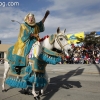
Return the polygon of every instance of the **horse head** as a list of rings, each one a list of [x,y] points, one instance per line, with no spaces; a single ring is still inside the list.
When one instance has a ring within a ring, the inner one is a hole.
[[[73,49],[72,51],[72,46],[68,43],[68,39],[66,35],[65,36],[66,28],[64,31],[60,31],[60,28],[58,26],[57,30],[56,37],[55,35],[54,47],[55,48],[58,50],[62,51],[64,53],[68,56],[72,53]]]

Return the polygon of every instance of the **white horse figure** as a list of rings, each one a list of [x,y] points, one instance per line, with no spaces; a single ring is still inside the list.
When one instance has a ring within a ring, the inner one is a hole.
[[[60,56],[59,53],[52,51],[53,48],[57,48],[55,49],[60,50],[64,53],[66,51],[68,57],[69,55],[68,50],[72,50],[71,45],[68,44],[68,42],[67,38],[65,34],[65,29],[64,31],[60,31],[60,27],[59,29],[58,27],[57,32],[58,33],[54,34],[54,38],[52,40],[50,44],[50,36],[48,36],[44,38],[41,39],[41,41],[38,41],[34,43],[31,49],[28,57],[29,61],[28,64],[29,66],[33,66],[32,68],[32,72],[34,75],[34,79],[36,75],[37,77],[37,73],[44,73],[43,77],[46,81],[46,84],[42,87],[44,88],[40,90],[38,94],[37,94],[35,89],[36,85],[36,81],[32,83],[32,94],[34,95],[34,99],[37,100],[39,100],[39,96],[41,93],[42,95],[44,91],[45,91],[49,81],[48,80],[48,76],[45,69],[46,65],[50,62],[47,59],[47,58],[50,59],[48,58],[52,59],[52,55],[53,56],[57,55],[58,58]],[[8,61],[5,60],[4,67],[5,68],[4,73],[2,87],[2,91],[3,91],[7,90],[5,88],[5,82],[7,78],[8,73],[10,68],[10,64],[9,66]],[[41,72],[41,69],[39,69],[40,71],[37,70],[34,66],[35,66],[34,63],[38,64],[39,66],[39,63],[36,63],[37,62],[32,58],[37,58],[39,57],[39,55],[42,60],[43,60],[43,63],[42,63],[44,67],[44,68]],[[47,57],[46,59],[44,58],[45,59],[41,58],[42,57],[43,57],[44,54],[46,58]],[[19,78],[20,80],[20,75],[17,75],[17,79]],[[59,63],[57,62],[55,63],[54,61],[54,64]],[[48,54],[49,52],[49,56]],[[51,56],[50,54],[51,52]],[[42,55],[41,57],[40,55],[41,55]]]

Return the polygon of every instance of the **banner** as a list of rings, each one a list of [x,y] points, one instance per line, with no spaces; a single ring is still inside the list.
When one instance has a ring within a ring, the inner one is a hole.
[[[84,36],[84,32],[79,32],[74,34],[69,34],[67,35],[66,33],[68,40],[69,45],[70,44],[75,44],[81,41],[79,40],[82,39],[84,40],[85,34]]]

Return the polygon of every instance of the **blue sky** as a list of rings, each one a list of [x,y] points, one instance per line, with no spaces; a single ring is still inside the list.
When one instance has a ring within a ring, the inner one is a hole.
[[[100,0],[0,0],[0,40],[2,40],[2,43],[7,44],[14,44],[17,40],[18,35],[20,26],[17,22],[11,22],[11,20],[15,20],[21,22],[19,23],[23,23],[23,20],[26,14],[30,12],[34,14],[35,16],[36,21],[39,22],[43,17],[46,11],[46,10],[50,10],[50,14],[46,20],[44,24],[45,26],[45,31],[42,33],[40,33],[40,37],[44,37],[46,35],[50,35],[56,33],[57,26],[58,27],[60,27],[62,31],[63,30],[66,28],[66,34],[67,34],[85,31],[86,32],[96,31],[100,31]],[[7,4],[9,2],[13,2],[13,3],[17,2],[18,4],[19,5],[8,7]],[[4,4],[5,2],[6,6],[4,8]]]

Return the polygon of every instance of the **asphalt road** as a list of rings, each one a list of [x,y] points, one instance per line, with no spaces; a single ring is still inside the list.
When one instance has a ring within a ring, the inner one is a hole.
[[[87,65],[81,64],[83,65],[78,64],[68,65],[64,64],[66,65],[47,65],[47,72],[49,76],[50,80],[50,82],[46,91],[44,95],[42,97],[41,95],[41,100],[100,100],[100,65],[96,65],[90,64],[92,65]],[[6,85],[6,87],[8,90],[7,92],[3,93],[0,91],[0,100],[34,100],[33,96],[31,95],[27,95],[21,94],[20,89],[10,88]],[[1,64],[0,69],[0,87],[2,82],[3,68],[3,67]],[[1,91],[1,86],[0,89]]]

